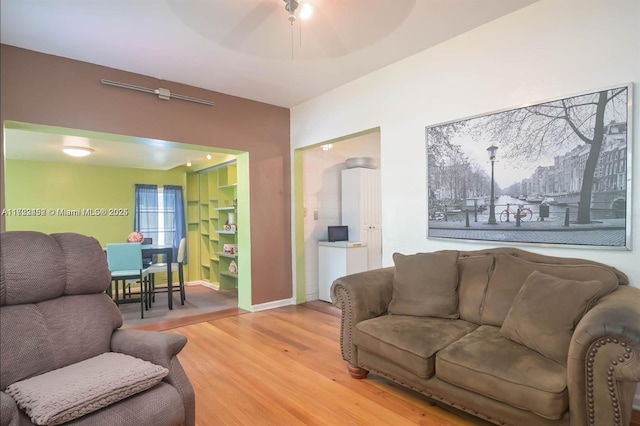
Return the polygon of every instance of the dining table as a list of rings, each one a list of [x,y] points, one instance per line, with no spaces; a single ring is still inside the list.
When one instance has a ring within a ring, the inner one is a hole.
[[[164,262],[167,266],[167,276],[168,298],[168,307],[171,311],[173,309],[172,290],[173,283],[172,276],[172,264],[174,247],[170,245],[141,244],[142,258],[151,257],[154,255],[164,255]],[[116,287],[116,299],[119,291]],[[104,248],[105,253],[106,255],[106,248]]]

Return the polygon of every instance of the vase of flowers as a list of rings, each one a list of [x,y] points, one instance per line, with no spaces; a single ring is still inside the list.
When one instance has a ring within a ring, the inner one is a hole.
[[[142,243],[144,239],[144,237],[142,233],[138,231],[133,231],[135,232],[131,232],[128,236],[127,241],[131,243]]]

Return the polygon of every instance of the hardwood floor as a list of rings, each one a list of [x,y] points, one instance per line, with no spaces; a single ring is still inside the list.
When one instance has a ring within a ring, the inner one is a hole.
[[[134,328],[175,331],[188,337],[189,342],[179,357],[195,389],[197,426],[244,425],[368,425],[485,426],[490,424],[460,412],[435,406],[425,397],[374,375],[364,380],[352,380],[340,355],[339,343],[340,311],[328,303],[317,301],[304,304],[255,313],[232,309],[188,319],[178,319]],[[634,410],[630,426],[640,426],[640,412]]]
[[[349,376],[345,362],[341,359],[338,339],[340,320],[335,312],[320,305],[309,304],[281,308],[255,313],[241,312],[237,315],[216,318],[205,322],[183,326],[170,330],[188,336],[189,342],[179,357],[195,389],[197,425],[383,425],[467,426],[485,424],[475,419],[452,413],[430,403],[425,397],[373,375],[365,380],[355,380]]]

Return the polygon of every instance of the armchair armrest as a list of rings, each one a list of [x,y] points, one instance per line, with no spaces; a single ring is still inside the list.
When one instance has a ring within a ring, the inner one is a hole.
[[[183,349],[187,342],[187,337],[173,333],[138,330],[117,329],[113,334],[111,340],[111,351],[122,353],[145,360],[169,369],[169,374],[162,380],[175,387],[182,396],[185,407],[185,421],[183,426],[195,426],[195,395],[194,390],[186,374],[177,357],[178,353]]]
[[[0,426],[18,426],[19,422],[19,411],[17,406],[14,400],[7,394],[3,392],[0,392]]]
[[[640,289],[624,285],[600,300],[582,319],[576,327],[569,350],[567,373],[568,387],[570,399],[571,425],[629,424],[636,386],[640,379]]]
[[[158,332],[150,331],[117,329],[113,334],[111,340],[111,351],[122,353],[142,359],[164,367],[170,369],[172,358],[180,352],[187,342],[187,337],[173,333]]]
[[[394,267],[390,267],[358,273],[339,278],[332,283],[331,292],[332,303],[342,310],[341,321],[340,341],[342,357],[353,366],[357,366],[357,355],[352,336],[355,325],[359,322],[382,315],[387,312],[387,308],[391,300],[393,289],[393,281]]]

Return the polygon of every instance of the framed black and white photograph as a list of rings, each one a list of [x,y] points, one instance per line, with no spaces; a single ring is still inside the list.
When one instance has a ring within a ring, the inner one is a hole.
[[[426,127],[428,238],[475,240],[511,243],[555,244],[585,247],[631,249],[630,232],[632,84],[605,88],[581,94]]]

